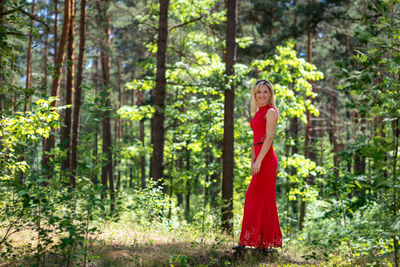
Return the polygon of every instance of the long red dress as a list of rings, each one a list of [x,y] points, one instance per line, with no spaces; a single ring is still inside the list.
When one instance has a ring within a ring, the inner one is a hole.
[[[242,223],[242,228],[239,245],[257,247],[262,249],[266,249],[270,247],[278,247],[282,246],[282,237],[277,210],[276,201],[276,177],[278,161],[272,145],[262,161],[259,173],[253,175],[245,197],[244,213]],[[250,125],[253,131],[253,144],[263,142],[266,134],[266,112],[273,107],[267,104],[266,106],[260,107],[251,121]],[[262,144],[254,146],[256,159],[263,145]]]

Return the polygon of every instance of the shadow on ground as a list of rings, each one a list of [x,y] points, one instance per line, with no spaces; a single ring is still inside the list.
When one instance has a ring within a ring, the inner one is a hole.
[[[90,261],[87,266],[158,266],[253,266],[257,266],[261,264],[278,266],[281,265],[297,265],[316,264],[309,261],[295,259],[280,249],[275,252],[266,253],[256,249],[246,249],[242,251],[236,252],[226,245],[219,245],[202,243],[178,242],[174,242],[161,244],[147,243],[143,244],[135,243],[129,246],[123,245],[108,244],[99,242],[92,247]]]

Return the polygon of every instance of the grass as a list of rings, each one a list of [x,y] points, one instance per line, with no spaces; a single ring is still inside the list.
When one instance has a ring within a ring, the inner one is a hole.
[[[296,240],[284,241],[283,248],[278,248],[276,253],[265,254],[256,249],[247,249],[241,253],[235,253],[231,248],[237,245],[238,238],[222,234],[209,225],[202,232],[201,224],[186,224],[184,220],[176,220],[170,223],[153,221],[154,222],[143,221],[139,223],[137,219],[133,219],[127,212],[119,221],[109,223],[99,234],[90,237],[92,241],[88,243],[88,249],[86,267],[106,267],[145,266],[287,266],[365,266],[370,265],[366,258],[360,258],[356,261],[349,261],[347,255],[332,251],[328,257],[322,256],[325,252],[316,250],[308,251],[306,247],[297,245]],[[34,256],[36,245],[36,233],[26,230],[14,234],[10,239],[14,252],[13,258],[0,258],[0,267],[33,266],[37,262]],[[58,252],[57,253],[49,247],[45,252],[40,266],[65,266],[65,256]],[[76,247],[73,259],[74,266],[83,266],[84,253],[82,247]],[[390,264],[383,264],[382,266],[390,266]]]
[[[171,224],[156,222],[138,223],[126,216],[117,222],[111,222],[98,236],[92,236],[93,241],[88,246],[87,266],[121,267],[128,266],[282,266],[305,265],[319,265],[316,260],[305,260],[301,257],[303,253],[293,246],[286,246],[278,249],[278,253],[266,255],[255,249],[249,249],[242,253],[235,253],[231,248],[237,244],[237,239],[209,229],[202,233],[200,227],[193,224],[177,223]],[[13,258],[1,259],[0,266],[33,266],[36,261],[33,255],[35,251],[35,233],[28,231],[22,231],[11,236],[10,242],[16,252]],[[52,253],[51,249],[46,250],[44,266],[66,266],[63,262],[63,255]],[[84,266],[82,249],[77,247],[74,260],[75,266]]]
[[[92,254],[99,256],[91,266],[172,266],[215,266],[240,266],[271,265],[275,266],[282,265],[298,265],[317,264],[316,261],[306,261],[289,249],[278,249],[278,253],[266,255],[255,249],[251,249],[247,250],[243,253],[234,253],[231,248],[237,244],[231,237],[218,233],[209,232],[203,233],[199,232],[196,227],[190,226],[176,228],[162,224],[147,226],[140,226],[126,223],[122,224],[111,224],[99,238],[102,241],[97,242],[92,248]]]

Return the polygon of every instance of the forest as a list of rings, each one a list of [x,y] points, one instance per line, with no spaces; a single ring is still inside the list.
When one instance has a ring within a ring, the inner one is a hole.
[[[400,112],[400,0],[394,0],[101,0],[0,0],[0,266],[348,266],[399,266],[400,228],[400,168],[399,164]],[[251,168],[252,140],[250,103],[252,86],[258,79],[267,79],[273,84],[279,119],[274,133],[273,146],[278,159],[276,198],[283,243],[276,253],[266,255],[250,249],[241,255],[233,251],[239,240],[246,191],[252,178]]]

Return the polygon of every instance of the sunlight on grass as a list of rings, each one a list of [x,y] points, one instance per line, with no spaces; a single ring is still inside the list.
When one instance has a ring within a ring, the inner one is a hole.
[[[88,246],[88,253],[86,266],[189,266],[322,266],[348,266],[352,265],[346,259],[338,255],[328,259],[321,257],[323,252],[309,251],[294,240],[286,240],[283,248],[279,248],[276,253],[265,254],[254,248],[250,248],[240,253],[235,253],[231,248],[237,244],[237,239],[221,233],[216,229],[208,228],[202,233],[197,223],[188,224],[184,221],[178,221],[154,220],[150,222],[138,222],[133,214],[127,212],[116,221],[111,222],[96,235],[91,236]],[[34,232],[28,231],[22,231],[12,235],[11,242],[14,248],[20,252],[15,258],[0,262],[0,266],[32,266],[33,255],[36,244]],[[56,261],[59,256],[51,254],[47,249],[46,263],[50,266],[52,261]],[[83,255],[79,255],[76,260],[77,266],[83,266]]]

